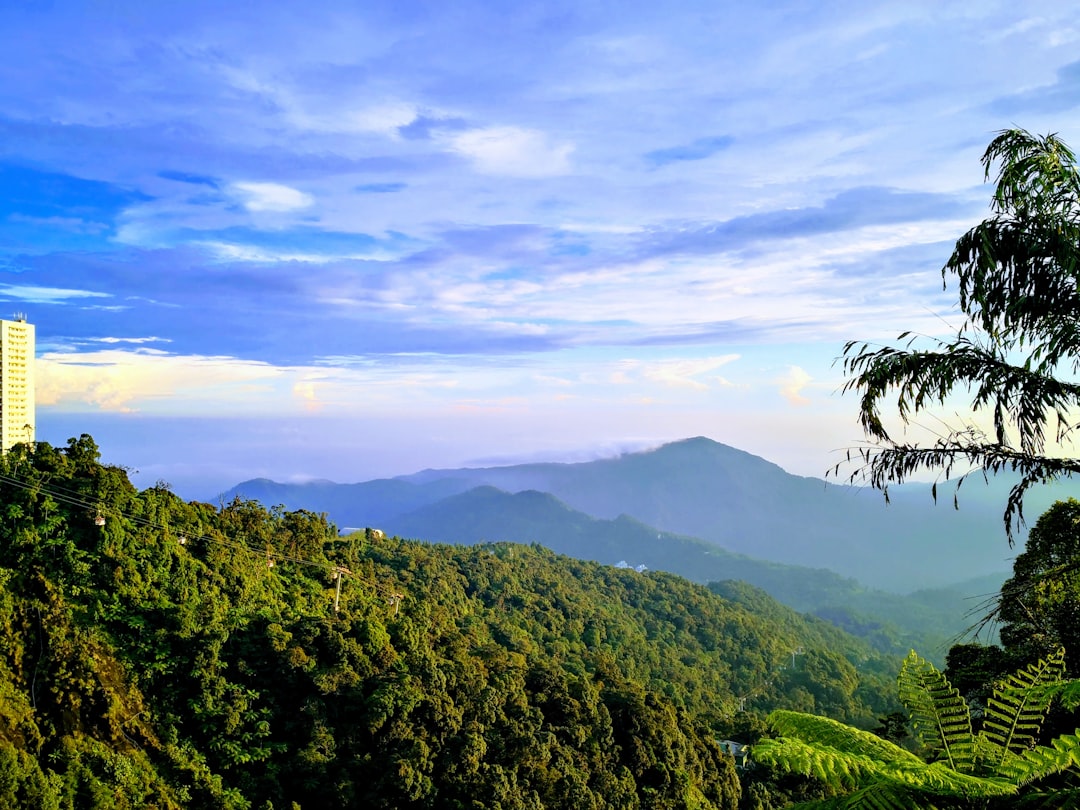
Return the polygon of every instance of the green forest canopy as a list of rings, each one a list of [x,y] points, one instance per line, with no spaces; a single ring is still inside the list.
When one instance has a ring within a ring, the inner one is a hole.
[[[242,499],[220,506],[183,502],[162,485],[138,492],[120,468],[100,465],[94,441],[86,434],[63,448],[19,446],[0,459],[0,805],[52,807],[212,807],[233,808],[357,806],[393,808],[735,808],[741,789],[732,761],[716,740],[756,726],[746,711],[779,707],[820,712],[864,726],[889,707],[894,662],[822,621],[804,619],[755,591],[742,592],[740,602],[759,602],[758,612],[671,574],[644,574],[565,558],[533,545],[438,546],[360,533],[341,537],[322,515],[271,509]]]

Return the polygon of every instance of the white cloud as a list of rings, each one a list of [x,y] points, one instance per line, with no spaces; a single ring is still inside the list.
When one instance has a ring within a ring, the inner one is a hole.
[[[36,368],[36,396],[39,406],[86,407],[108,411],[131,412],[152,401],[203,395],[227,403],[230,393],[254,384],[269,381],[281,375],[282,371],[268,364],[225,357],[171,355],[159,350],[147,349],[128,350],[107,349],[88,352],[48,352],[38,358]]]
[[[314,202],[314,198],[309,194],[282,184],[267,182],[237,182],[231,186],[243,200],[244,207],[253,212],[286,212],[310,207]]]
[[[645,379],[668,386],[687,387],[703,390],[710,388],[708,383],[699,379],[704,375],[739,359],[739,354],[728,354],[701,358],[679,358],[644,364],[641,374]],[[728,386],[727,381],[717,377],[716,381]]]
[[[620,385],[636,384],[642,382],[656,383],[668,387],[679,387],[700,390],[708,390],[712,382],[726,387],[731,384],[722,377],[709,377],[703,380],[702,376],[719,368],[740,359],[739,353],[697,358],[669,358],[651,361],[631,360],[622,360],[607,376],[608,383]]]
[[[593,234],[591,233],[602,234],[627,235],[643,232],[643,227],[636,225],[613,224],[595,223],[563,223],[558,226],[559,230],[572,233]]]
[[[807,405],[811,401],[801,392],[814,379],[805,370],[798,366],[791,366],[785,376],[778,380],[780,393],[791,405],[800,406]]]
[[[396,136],[398,129],[412,123],[418,116],[417,108],[412,104],[401,102],[389,102],[378,105],[358,108],[333,116],[322,116],[315,121],[323,131],[352,132],[370,132]]]
[[[310,378],[297,381],[293,386],[292,391],[293,396],[303,402],[306,410],[313,412],[319,411],[323,405],[319,398],[319,393],[316,384],[317,380]]]
[[[349,91],[332,95],[321,92],[316,88],[299,84],[284,84],[276,78],[267,80],[255,70],[224,67],[219,70],[227,83],[240,90],[265,98],[270,106],[280,112],[281,119],[290,127],[306,132],[325,134],[355,134],[372,133],[396,137],[398,128],[408,125],[418,117],[419,111],[416,104],[392,99],[374,102],[349,98]]]
[[[64,302],[69,299],[88,298],[101,298],[112,297],[108,294],[94,291],[27,285],[1,285],[0,293],[32,303],[52,304]]]
[[[281,250],[256,246],[204,240],[194,243],[206,249],[221,260],[232,262],[256,262],[260,263],[289,262],[324,264],[335,261],[350,260],[381,261],[391,261],[401,257],[401,252],[395,252],[376,245],[369,253],[318,253]]]
[[[390,102],[365,106],[359,105],[351,109],[342,106],[339,102],[321,110],[312,109],[312,105],[299,103],[290,97],[284,105],[286,117],[290,124],[298,129],[325,134],[351,134],[355,135],[369,133],[398,138],[398,129],[415,121],[419,113],[416,106],[405,102]]]
[[[88,340],[92,342],[97,342],[109,344],[117,344],[121,343],[134,344],[140,344],[158,342],[173,342],[168,338],[164,338],[153,336],[148,337],[138,338],[103,337],[101,338],[89,338]]]
[[[478,171],[488,174],[528,177],[539,177],[566,174],[571,170],[569,157],[574,148],[571,143],[555,143],[545,134],[539,131],[509,126],[475,129],[444,136],[451,150],[470,159]]]

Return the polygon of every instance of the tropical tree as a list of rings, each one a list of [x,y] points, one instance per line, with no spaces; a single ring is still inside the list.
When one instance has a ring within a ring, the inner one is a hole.
[[[760,741],[752,748],[752,759],[781,771],[816,777],[832,790],[835,796],[798,805],[807,808],[867,808],[874,810],[909,808],[954,808],[985,807],[999,800],[1003,806],[1013,806],[1022,799],[1036,804],[1050,795],[1041,785],[1046,778],[1080,764],[1080,737],[1065,734],[1046,747],[1035,743],[1054,694],[1061,692],[1065,650],[1060,650],[1004,680],[986,706],[982,731],[973,733],[970,712],[962,696],[933,665],[911,652],[904,662],[898,678],[899,698],[909,711],[915,734],[921,745],[921,756],[875,735],[826,718],[785,710],[773,712],[767,719],[778,737]],[[1077,800],[1076,791],[1064,791],[1054,785],[1055,806],[1065,806],[1067,799]]]
[[[1032,661],[1059,646],[1080,652],[1080,501],[1070,499],[1056,503],[1041,516],[1029,533],[1024,551],[1014,560],[1012,577],[1003,584],[992,619],[1000,623],[1000,635],[1003,646],[1016,661]],[[1071,655],[1068,660],[1070,675],[1078,675],[1077,662]]]
[[[942,272],[946,283],[955,276],[964,320],[953,339],[931,341],[903,332],[900,347],[880,347],[857,341],[846,344],[841,361],[847,380],[843,389],[860,393],[859,420],[872,445],[858,451],[862,462],[851,478],[865,479],[888,495],[888,484],[902,482],[918,471],[936,471],[945,477],[1012,470],[1020,479],[1010,492],[1004,516],[1008,538],[1023,519],[1022,497],[1030,486],[1080,471],[1080,459],[1053,454],[1047,444],[1064,442],[1076,426],[1071,417],[1080,399],[1080,385],[1066,378],[1080,369],[1080,178],[1074,153],[1054,134],[1039,137],[1015,128],[998,133],[981,158],[987,181],[996,170],[996,186],[991,203],[991,216],[961,236]],[[943,405],[954,393],[969,398],[973,414],[988,414],[993,428],[986,432],[972,420],[956,425],[929,445],[895,440],[883,418],[883,401],[894,396],[898,418],[905,424],[929,408]]]

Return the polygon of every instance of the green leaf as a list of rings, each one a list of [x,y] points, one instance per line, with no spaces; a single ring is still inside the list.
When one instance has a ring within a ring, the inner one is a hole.
[[[962,696],[935,667],[912,651],[904,661],[898,678],[899,698],[911,714],[916,735],[928,752],[930,758],[941,758],[952,770],[964,773],[972,773],[974,758],[974,741],[968,708]]]
[[[1009,676],[1004,685],[995,689],[987,705],[983,733],[998,749],[996,760],[990,764],[995,768],[1003,762],[1007,752],[1022,754],[1034,745],[1052,698],[1051,694],[1040,688],[1061,681],[1065,671],[1065,648],[1059,648],[1055,653]]]

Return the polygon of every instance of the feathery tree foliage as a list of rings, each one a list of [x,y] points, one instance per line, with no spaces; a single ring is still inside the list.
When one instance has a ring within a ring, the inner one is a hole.
[[[1021,476],[1008,498],[1003,520],[1011,543],[1014,528],[1023,521],[1022,498],[1030,486],[1080,471],[1080,459],[1051,455],[1046,443],[1065,441],[1076,425],[1071,421],[1080,397],[1080,384],[1065,378],[1080,370],[1080,181],[1074,153],[1055,135],[1039,137],[1017,128],[1000,132],[981,157],[987,181],[997,166],[997,182],[991,205],[992,215],[960,237],[942,272],[945,280],[954,275],[959,286],[959,307],[966,318],[953,339],[935,341],[927,348],[909,332],[899,335],[905,346],[881,348],[857,341],[846,344],[841,363],[848,378],[843,390],[861,393],[859,420],[873,446],[859,450],[863,463],[851,479],[865,478],[888,496],[888,484],[902,482],[918,471],[938,471],[947,478],[956,473],[1013,471]],[[992,436],[969,422],[926,446],[895,440],[883,422],[882,401],[895,394],[898,415],[904,424],[931,407],[944,404],[953,393],[969,396],[973,412],[989,413],[993,423]]]
[[[902,808],[969,808],[995,806],[1012,807],[1021,802],[1036,806],[1045,801],[1061,807],[1080,798],[1080,792],[1055,785],[1051,792],[1040,787],[1040,780],[1080,766],[1080,737],[1063,734],[1046,747],[1035,743],[1054,694],[1063,693],[1064,649],[1059,649],[1051,655],[999,682],[986,706],[983,730],[973,734],[968,707],[961,695],[933,665],[910,652],[898,676],[899,697],[910,713],[921,756],[872,734],[829,719],[787,710],[774,711],[768,719],[778,738],[762,740],[753,747],[752,758],[780,771],[815,777],[835,793],[830,798],[806,802],[799,807],[898,810]]]

